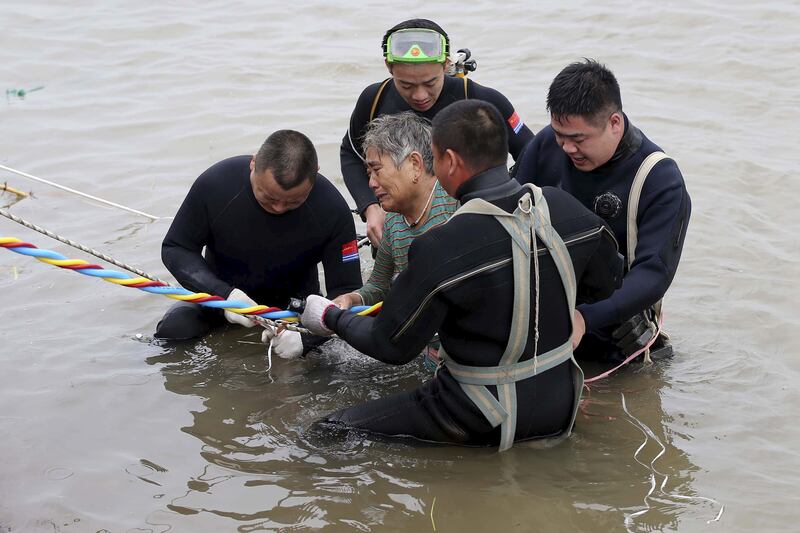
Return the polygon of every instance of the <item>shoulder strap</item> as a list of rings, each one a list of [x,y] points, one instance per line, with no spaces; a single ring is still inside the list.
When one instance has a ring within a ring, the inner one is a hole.
[[[372,106],[370,111],[369,120],[370,123],[375,117],[375,113],[377,109],[380,99],[384,90],[387,85],[392,79],[391,77],[383,81],[378,90],[373,100]]]
[[[546,371],[568,360],[572,360],[573,388],[574,393],[572,415],[566,432],[567,436],[574,422],[583,383],[583,375],[572,354],[571,332],[564,344],[538,355],[539,283],[539,270],[534,232],[548,249],[558,270],[567,299],[570,321],[574,312],[576,288],[575,274],[570,256],[563,241],[551,224],[546,200],[539,187],[530,187],[520,200],[513,215],[481,199],[473,199],[462,206],[456,214],[477,214],[493,216],[510,235],[514,285],[514,300],[508,342],[498,365],[493,367],[476,367],[455,363],[441,346],[440,353],[448,370],[493,427],[500,426],[500,452],[512,447],[516,433],[517,411],[516,382]],[[519,361],[527,343],[530,325],[535,327],[533,357],[523,362]],[[536,290],[536,300],[532,310],[530,300],[532,264]],[[498,392],[496,398],[487,387],[493,384]]]
[[[646,157],[640,166],[633,180],[629,194],[627,214],[627,266],[630,270],[635,258],[635,252],[638,241],[638,227],[637,222],[639,201],[644,184],[653,167],[659,162],[664,159],[671,159],[664,152],[658,151],[652,153]]]
[[[372,103],[368,116],[365,105],[361,105],[362,97],[367,98],[366,94],[362,93],[357,104],[350,121],[347,132],[347,138],[353,153],[363,162],[364,158],[361,152],[360,143],[361,136],[369,123],[373,119],[379,103],[381,95],[385,87],[392,78],[386,78],[375,90],[371,84],[365,91],[376,91],[372,99]],[[354,124],[358,131],[353,131]]]
[[[460,206],[456,212],[451,216],[456,216],[460,214],[479,214],[503,217],[516,217],[515,213],[509,213],[489,202],[480,198],[473,198]],[[531,183],[526,183],[521,187],[529,189],[528,194],[530,194],[535,204],[538,204],[542,196],[541,188]],[[545,207],[547,219],[549,222],[549,210]]]
[[[461,205],[451,217],[453,217],[464,214],[479,214],[500,217],[514,217],[514,213],[509,213],[494,205],[480,198],[475,198]]]
[[[464,100],[469,99],[468,92],[468,79],[465,75],[463,78],[464,92]]]

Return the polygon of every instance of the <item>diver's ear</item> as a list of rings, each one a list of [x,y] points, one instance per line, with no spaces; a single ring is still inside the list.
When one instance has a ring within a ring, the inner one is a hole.
[[[624,131],[624,119],[620,112],[613,112],[609,118],[609,123],[613,134],[621,136]]]

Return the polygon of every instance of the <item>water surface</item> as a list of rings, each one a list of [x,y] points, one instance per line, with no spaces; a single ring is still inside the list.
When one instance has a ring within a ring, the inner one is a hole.
[[[319,149],[322,171],[344,189],[338,168],[338,147],[356,97],[367,84],[385,78],[378,45],[385,29],[410,16],[434,17],[450,32],[455,48],[470,46],[480,65],[473,79],[503,91],[535,132],[548,121],[543,104],[548,83],[565,64],[588,55],[609,64],[621,82],[625,111],[640,128],[679,161],[695,206],[680,270],[666,300],[667,324],[678,354],[666,364],[626,371],[590,388],[573,437],[558,446],[519,445],[501,456],[490,450],[411,445],[308,432],[309,423],[330,411],[416,386],[427,376],[422,366],[386,367],[335,341],[320,354],[292,362],[278,360],[269,374],[255,334],[232,330],[172,349],[146,342],[170,300],[100,282],[3,251],[0,255],[0,527],[5,531],[440,531],[785,531],[797,528],[800,431],[796,423],[798,316],[797,159],[800,71],[797,66],[800,7],[796,2],[593,2],[572,0],[548,7],[524,2],[404,3],[402,9],[377,2],[206,2],[194,6],[178,3],[8,1],[1,6],[0,89],[46,87],[21,98],[10,95],[0,103],[0,163],[160,216],[173,215],[195,177],[218,159],[255,151],[269,132],[286,127],[307,132]],[[13,213],[167,279],[158,251],[169,220],[151,222],[3,172],[0,179],[35,195],[12,206]],[[76,258],[93,258],[1,218],[0,232]]]

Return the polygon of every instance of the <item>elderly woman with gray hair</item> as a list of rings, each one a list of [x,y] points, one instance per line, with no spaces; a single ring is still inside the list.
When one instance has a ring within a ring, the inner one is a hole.
[[[381,206],[387,213],[383,229],[383,235],[375,260],[373,270],[366,284],[359,290],[341,295],[332,301],[340,308],[349,308],[355,305],[372,305],[383,300],[389,289],[392,278],[407,268],[408,251],[414,239],[430,229],[446,222],[458,207],[458,202],[446,193],[434,176],[430,124],[427,120],[409,111],[398,114],[378,117],[370,123],[363,139],[365,158],[370,187],[374,192]]]

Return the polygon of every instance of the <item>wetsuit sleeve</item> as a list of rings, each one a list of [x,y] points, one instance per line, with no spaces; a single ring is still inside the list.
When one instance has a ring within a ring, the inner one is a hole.
[[[534,172],[536,167],[535,160],[538,148],[536,146],[538,137],[534,137],[523,149],[519,158],[514,166],[514,173],[513,177],[521,184],[531,183],[535,185],[534,176]]]
[[[604,224],[595,249],[589,258],[578,282],[577,291],[577,303],[591,303],[608,298],[621,286],[624,270],[624,259],[618,252],[617,242],[612,231]]]
[[[645,183],[639,207],[638,232],[638,242],[634,263],[623,279],[622,286],[607,299],[591,304],[581,305],[579,309],[583,315],[587,325],[587,330],[593,330],[621,322],[653,305],[664,296],[676,272],[682,249],[691,209],[691,202],[683,184],[683,179],[675,162],[671,160],[665,160],[656,165]]]
[[[361,316],[336,308],[330,308],[325,315],[326,325],[357,350],[385,363],[399,365],[407,363],[416,357],[438,330],[448,313],[448,306],[444,296],[440,293],[434,294],[434,289],[447,262],[441,255],[441,250],[447,249],[446,245],[435,238],[433,234],[428,233],[415,239],[409,251],[409,266],[395,280],[385,300],[381,313],[376,317]]]
[[[523,149],[534,137],[534,134],[525,124],[520,116],[515,110],[510,101],[501,93],[497,90],[482,86],[474,82],[470,81],[470,86],[468,90],[469,97],[489,102],[496,106],[505,120],[508,133],[508,140],[509,152],[517,162]]]
[[[360,287],[362,283],[355,228],[352,215],[343,198],[333,186],[330,187],[332,192],[327,203],[329,210],[327,216],[331,217],[330,224],[334,227],[331,236],[325,246],[323,254],[323,265],[327,297],[332,299],[342,294],[354,291]]]
[[[362,298],[364,305],[372,305],[383,300],[388,292],[394,272],[394,263],[389,243],[389,223],[388,219],[384,226],[382,239],[374,262],[373,269],[368,280],[361,289],[356,291]]]
[[[209,266],[202,255],[203,248],[208,242],[210,231],[210,223],[207,203],[205,199],[211,192],[206,186],[205,172],[194,183],[178,211],[163,241],[161,254],[163,263],[176,279],[180,285],[194,292],[205,292],[225,298],[233,290],[232,286],[218,277]]]
[[[344,136],[340,149],[340,160],[343,179],[347,188],[354,200],[359,213],[363,215],[364,210],[371,204],[377,203],[377,199],[368,184],[369,180],[362,156],[362,151],[361,139],[369,122],[369,117],[372,105],[381,84],[373,84],[365,89],[360,96],[352,113],[348,129]]]
[[[554,168],[552,160],[548,162],[543,160],[543,155],[549,153],[562,153],[561,149],[556,143],[552,129],[549,125],[538,132],[532,140],[524,147],[515,167],[515,178],[520,184],[531,183],[541,187],[548,186],[560,187],[560,179],[561,173],[559,168]]]

